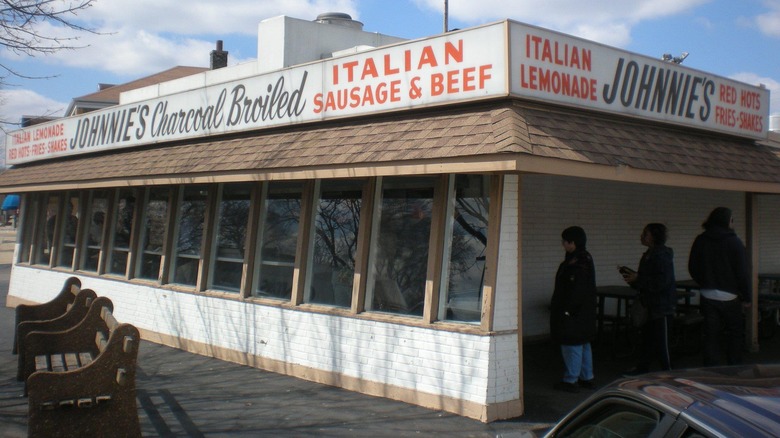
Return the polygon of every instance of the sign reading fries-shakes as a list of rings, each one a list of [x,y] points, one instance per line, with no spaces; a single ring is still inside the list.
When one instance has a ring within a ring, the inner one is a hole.
[[[624,114],[756,138],[767,137],[768,91],[758,88],[522,24],[506,21],[308,64],[130,104],[120,105],[19,130],[8,134],[6,155],[8,165],[94,152],[294,124],[515,95],[520,97]]]

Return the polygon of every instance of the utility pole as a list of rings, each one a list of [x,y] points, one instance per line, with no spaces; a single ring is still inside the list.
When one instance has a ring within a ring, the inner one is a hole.
[[[443,25],[444,29],[444,33],[448,33],[448,0],[444,0],[444,20]]]

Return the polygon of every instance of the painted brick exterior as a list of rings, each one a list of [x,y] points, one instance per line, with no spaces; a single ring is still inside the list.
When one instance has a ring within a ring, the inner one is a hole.
[[[721,204],[734,209],[738,234],[744,239],[744,193],[685,189],[539,175],[507,175],[505,179],[493,336],[466,334],[288,309],[215,296],[179,292],[111,279],[81,276],[84,286],[113,299],[116,317],[145,330],[278,361],[401,388],[486,405],[519,399],[520,379],[517,325],[517,285],[518,215],[522,210],[523,280],[522,288],[523,336],[544,336],[548,330],[548,307],[555,272],[564,254],[559,242],[561,229],[574,224],[583,226],[588,234],[588,248],[595,258],[598,284],[621,284],[616,264],[636,265],[644,249],[639,242],[639,233],[646,222],[663,222],[670,228],[669,246],[676,250],[675,264],[678,278],[687,278],[687,256],[692,240],[701,230],[701,224],[711,209]],[[53,299],[70,273],[14,265],[8,295],[37,303]],[[758,197],[762,252],[759,270],[780,272],[780,197]]]

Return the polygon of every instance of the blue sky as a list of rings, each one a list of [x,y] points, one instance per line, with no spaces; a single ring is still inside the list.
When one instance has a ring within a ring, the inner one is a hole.
[[[150,0],[96,0],[95,5],[75,18],[78,22],[99,31],[101,35],[81,34],[78,43],[85,48],[32,58],[4,50],[0,52],[0,62],[27,76],[39,76],[47,79],[7,78],[4,88],[0,90],[0,120],[18,122],[22,115],[62,115],[71,98],[95,92],[99,83],[123,83],[179,65],[208,66],[208,55],[218,39],[224,40],[224,49],[230,52],[230,65],[256,59],[257,25],[263,19],[283,15],[304,19],[315,19],[319,13],[336,11],[348,13],[364,24],[364,30],[413,39],[434,35],[443,32],[444,0]],[[547,28],[649,56],[660,57],[665,53],[676,55],[688,52],[684,65],[751,84],[764,84],[772,93],[771,114],[780,114],[780,0],[449,0],[449,28],[465,28],[507,18]],[[40,30],[48,34],[69,35],[63,29],[47,27]]]

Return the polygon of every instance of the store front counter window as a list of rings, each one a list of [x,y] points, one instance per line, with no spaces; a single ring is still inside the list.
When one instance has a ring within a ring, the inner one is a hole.
[[[19,262],[45,269],[65,270],[155,284],[196,293],[218,293],[225,297],[271,305],[299,306],[310,311],[359,314],[367,318],[404,318],[409,325],[442,322],[476,324],[483,318],[484,296],[496,280],[490,274],[491,253],[494,261],[497,249],[489,246],[489,230],[501,213],[492,211],[492,197],[501,194],[498,176],[480,174],[444,175],[330,179],[299,181],[244,182],[63,191],[24,195],[24,230]]]

